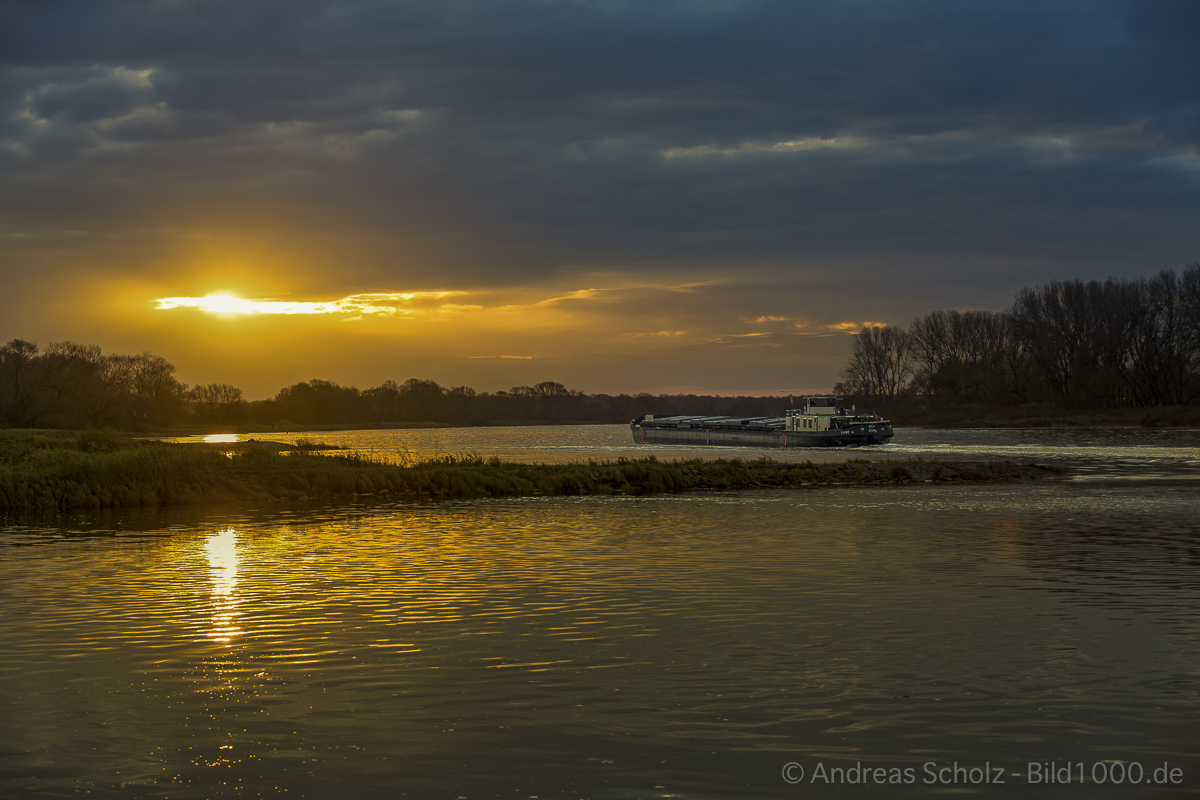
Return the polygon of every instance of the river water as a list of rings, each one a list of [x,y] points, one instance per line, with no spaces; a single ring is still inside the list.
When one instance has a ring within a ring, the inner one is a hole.
[[[1200,794],[1200,438],[1192,431],[901,431],[886,449],[770,452],[779,458],[998,457],[1069,464],[1072,480],[1034,485],[880,487],[629,497],[543,498],[414,504],[193,508],[47,519],[7,519],[0,535],[0,795],[16,797],[722,798],[968,794],[1076,798]],[[635,446],[625,426],[346,432],[306,436],[384,457],[466,453],[541,461],[640,456],[758,456],[763,451]]]

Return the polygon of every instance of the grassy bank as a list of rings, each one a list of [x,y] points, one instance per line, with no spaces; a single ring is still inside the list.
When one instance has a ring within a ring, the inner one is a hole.
[[[936,482],[1025,481],[1059,477],[1061,472],[1052,468],[1006,462],[952,463],[926,461],[872,462],[856,459],[834,464],[784,463],[768,459],[696,460],[664,462],[651,459],[543,465],[486,460],[471,456],[453,456],[402,466],[352,454],[331,455],[307,449],[281,449],[268,443],[230,449],[215,445],[177,445],[128,438],[109,432],[6,432],[0,433],[0,510],[66,510],[299,499],[374,498],[448,499],[534,495],[639,494],[768,487],[806,487]]]

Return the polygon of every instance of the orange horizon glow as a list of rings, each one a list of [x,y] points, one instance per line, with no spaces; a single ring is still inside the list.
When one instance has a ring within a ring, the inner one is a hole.
[[[729,313],[729,279],[698,274],[681,283],[655,271],[601,275],[589,270],[536,284],[501,287],[415,287],[411,290],[360,289],[351,283],[324,289],[247,266],[245,275],[194,276],[183,285],[106,285],[103,290],[115,303],[97,309],[123,308],[133,329],[150,328],[163,356],[179,367],[180,380],[198,385],[219,382],[239,386],[248,397],[271,397],[283,386],[314,377],[352,385],[373,385],[414,376],[489,391],[551,379],[586,392],[659,392],[670,386],[693,386],[703,394],[743,394],[766,383],[763,374],[799,373],[803,384],[824,389],[834,382],[852,338],[864,321],[793,311],[773,286],[759,314]]]

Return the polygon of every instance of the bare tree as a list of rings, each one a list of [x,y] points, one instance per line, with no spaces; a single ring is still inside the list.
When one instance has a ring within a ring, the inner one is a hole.
[[[33,409],[35,359],[38,355],[38,346],[34,343],[21,339],[15,339],[0,347],[0,391],[4,391],[0,403],[0,412],[13,424],[19,427],[25,427],[31,424],[35,415]]]
[[[912,374],[913,360],[909,336],[902,328],[886,326],[865,326],[855,337],[849,363],[841,372],[844,387],[848,393],[875,400],[893,400],[905,392]]]
[[[1200,262],[1195,262],[1184,269],[1180,277],[1180,293],[1179,297],[1181,346],[1189,365],[1183,397],[1186,404],[1200,399]]]
[[[196,408],[196,417],[203,421],[226,423],[235,421],[246,404],[241,389],[224,383],[213,383],[203,386],[198,386],[193,389],[191,395]]]
[[[999,402],[1009,398],[1011,391],[1005,368],[1011,346],[1008,315],[989,311],[936,311],[915,320],[909,330],[910,347],[912,352],[915,388],[932,398],[950,402]]]
[[[179,383],[174,375],[175,367],[164,358],[148,352],[130,358],[133,405],[138,424],[169,425],[180,417],[184,409],[187,387]]]
[[[444,401],[445,389],[434,380],[409,378],[400,387],[402,405],[405,410],[406,419],[418,421],[439,421],[444,415]]]
[[[1119,383],[1120,366],[1126,329],[1121,312],[1124,287],[1110,278],[1108,282],[1056,281],[1031,289],[1027,287],[1019,291],[1011,313],[1014,338],[1029,360],[1051,401],[1079,405],[1113,403],[1115,385]]]

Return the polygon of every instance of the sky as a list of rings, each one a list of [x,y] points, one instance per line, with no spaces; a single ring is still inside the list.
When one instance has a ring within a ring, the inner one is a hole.
[[[120,353],[152,352],[167,358],[187,384],[230,383],[254,400],[313,377],[363,388],[414,377],[489,391],[553,380],[583,392],[764,394],[830,389],[863,323],[903,325],[934,309],[1005,309],[1022,286],[1075,278],[1135,277],[1200,261],[1200,3],[1102,0],[825,0],[206,0],[6,0],[0,4],[0,340],[76,341]]]

